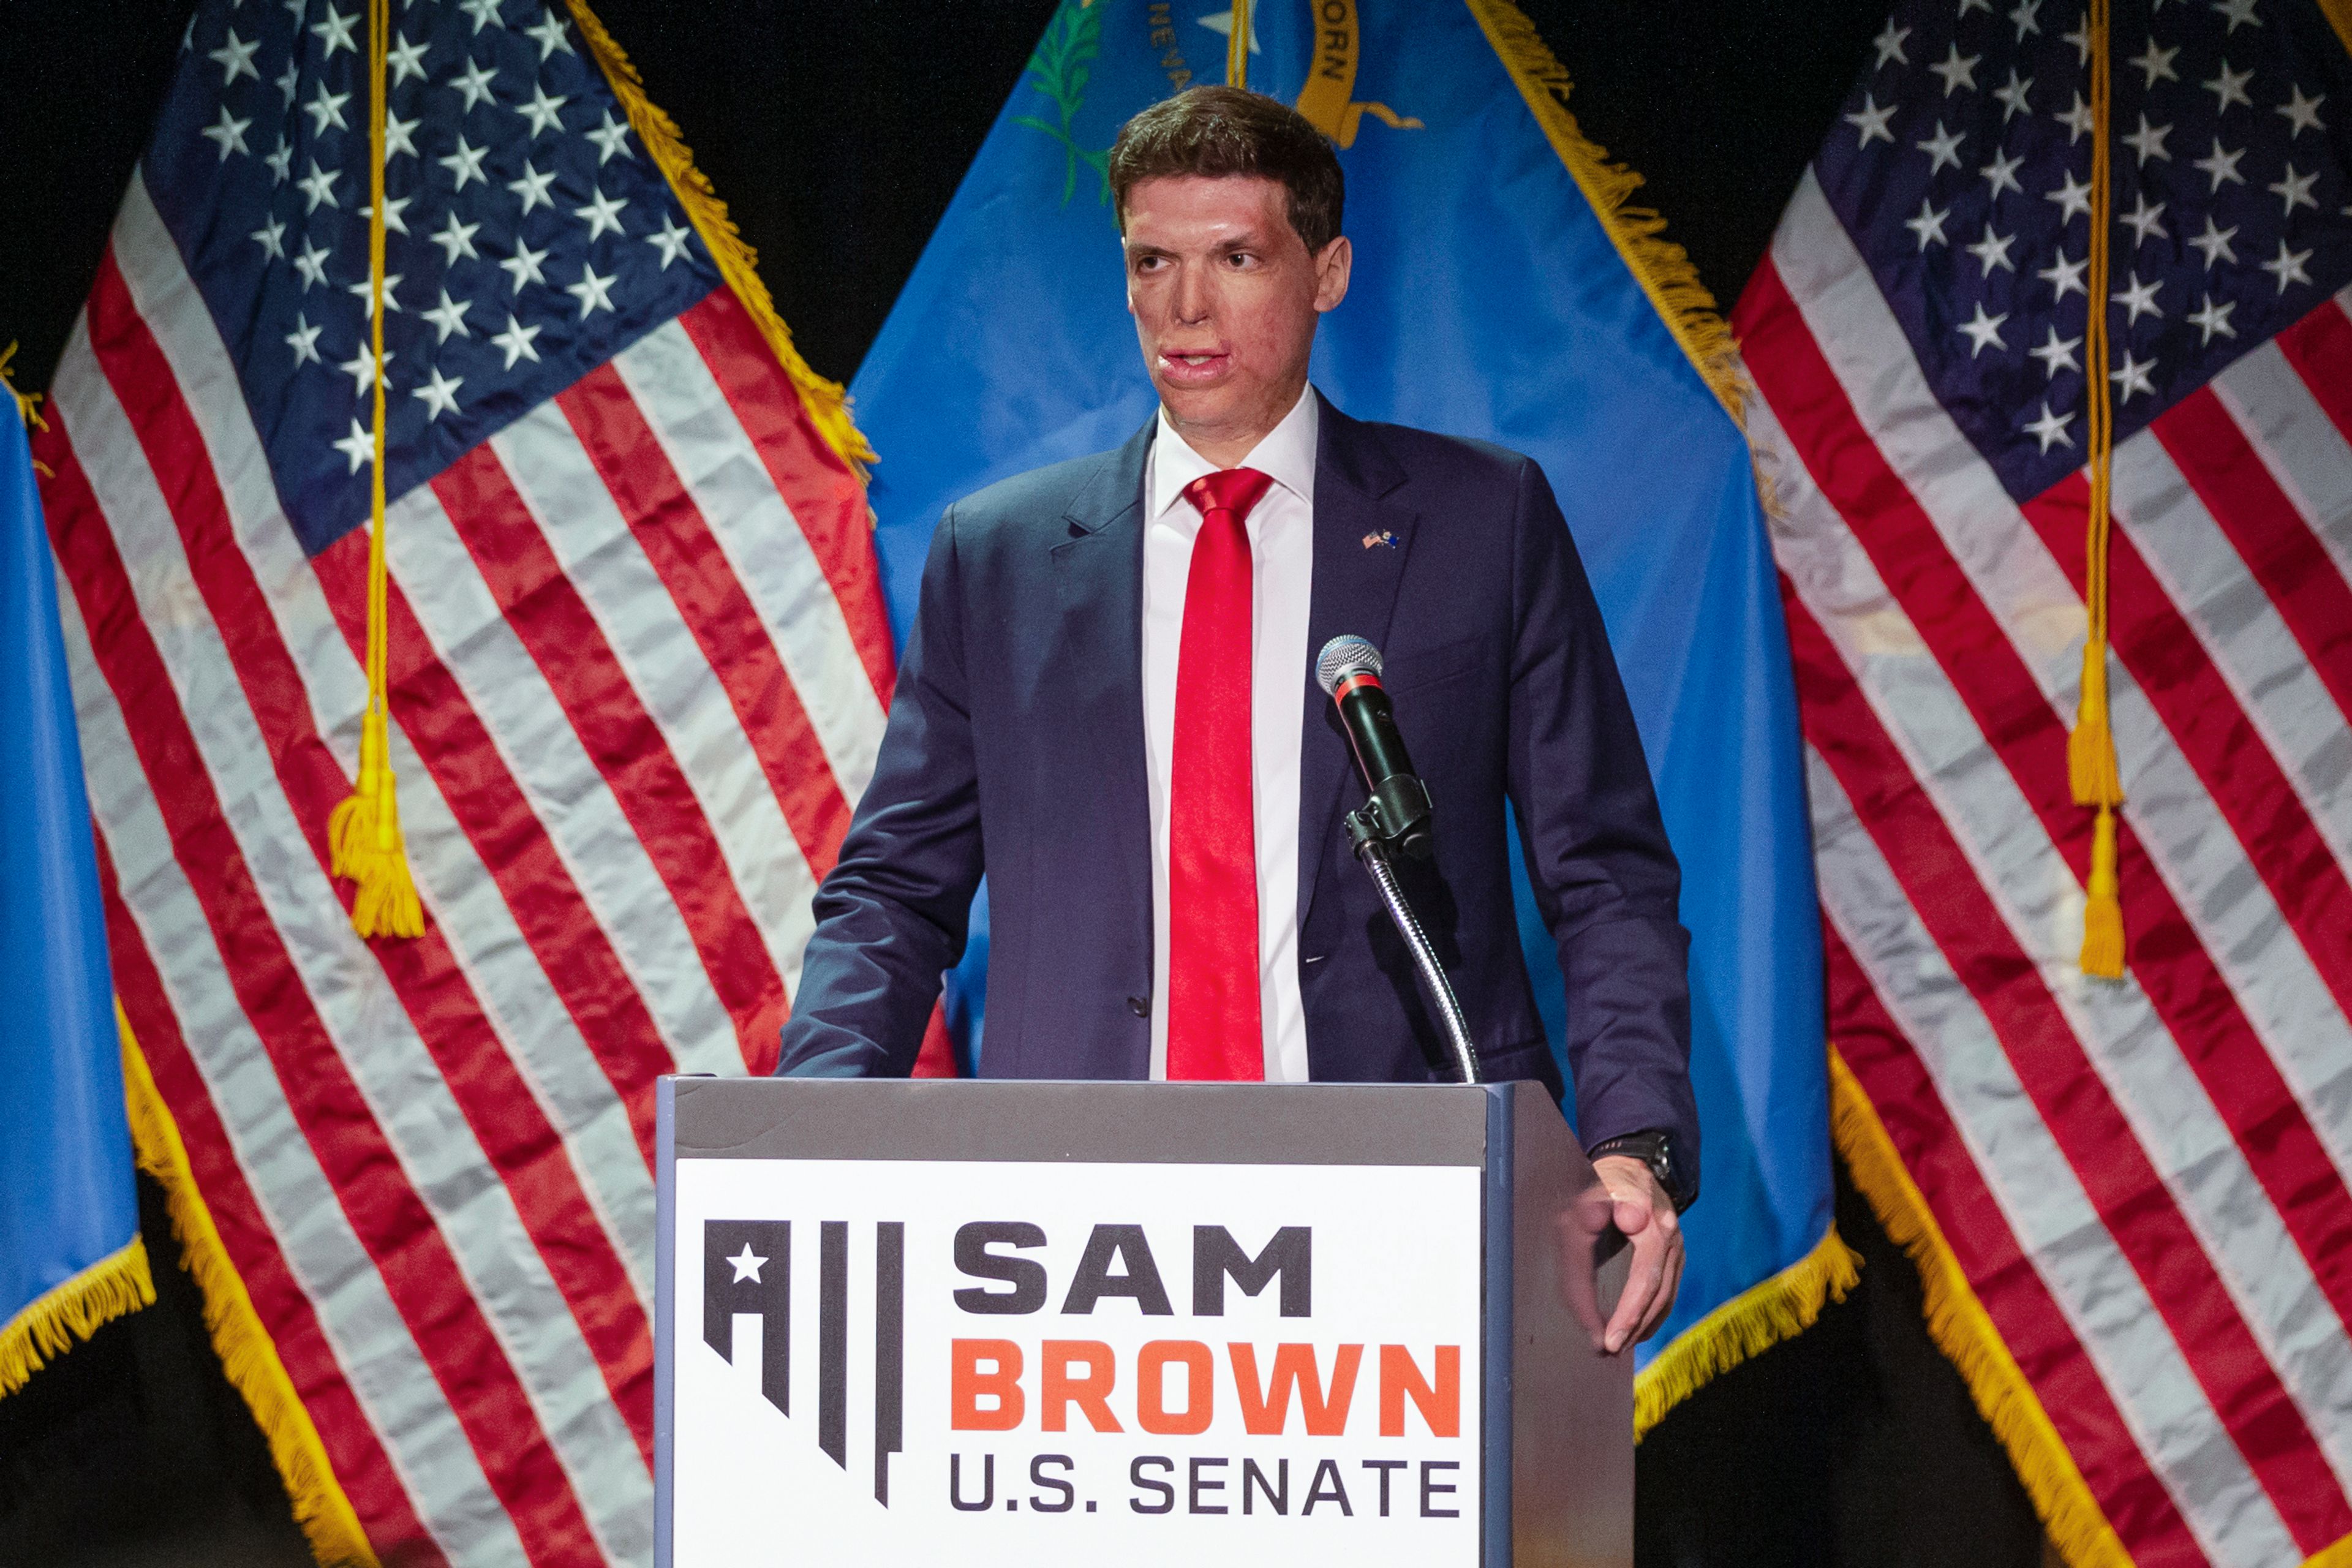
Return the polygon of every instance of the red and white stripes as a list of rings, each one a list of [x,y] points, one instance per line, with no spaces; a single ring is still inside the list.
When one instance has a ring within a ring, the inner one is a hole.
[[[641,1562],[651,1556],[651,1079],[660,1072],[765,1070],[795,984],[815,884],[832,862],[878,746],[890,670],[888,637],[859,486],[817,435],[743,307],[722,289],[394,502],[390,520],[393,739],[408,844],[429,926],[417,942],[362,942],[326,868],[326,816],[352,786],[363,700],[365,537],[356,532],[309,560],[288,525],[226,347],[138,179],[55,382],[46,496],[103,866],[118,986],[230,1250],[372,1540],[387,1555],[464,1563]]]
[[[2352,953],[2346,833],[2352,774],[2352,317],[2334,300],[2123,444],[2115,456],[2113,715],[2127,794],[2120,851],[2132,969],[2121,985],[2084,980],[2074,964],[2092,825],[2067,797],[2065,752],[2084,634],[2081,476],[2019,506],[1937,404],[1874,279],[1809,174],[1735,320],[1759,393],[1748,429],[1778,504],[1774,530],[1798,670],[1832,976],[1832,1030],[1999,1330],[2125,1544],[2141,1563],[2295,1563],[2352,1532]]]

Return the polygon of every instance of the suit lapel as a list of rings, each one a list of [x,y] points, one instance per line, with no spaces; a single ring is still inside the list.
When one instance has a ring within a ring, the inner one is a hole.
[[[1107,876],[1123,906],[1137,912],[1129,940],[1140,942],[1143,975],[1149,980],[1153,936],[1149,791],[1141,685],[1142,480],[1156,419],[1105,458],[1072,500],[1055,526],[1050,550],[1064,610],[1061,674],[1069,700],[1064,731],[1073,784],[1087,780],[1094,806],[1105,815]]]
[[[1331,637],[1353,633],[1384,647],[1417,514],[1385,499],[1406,479],[1370,427],[1348,416],[1324,399],[1321,404],[1315,488],[1313,563],[1300,780],[1298,921],[1304,931],[1324,856],[1356,770],[1331,702],[1315,679],[1314,663]]]

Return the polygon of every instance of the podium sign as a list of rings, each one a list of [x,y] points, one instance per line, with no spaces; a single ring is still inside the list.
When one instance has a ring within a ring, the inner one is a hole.
[[[1084,1562],[1247,1568],[1345,1558],[1352,1566],[1625,1561],[1630,1535],[1630,1369],[1595,1355],[1559,1302],[1551,1217],[1590,1174],[1540,1089],[1434,1087],[955,1083],[664,1079],[659,1104],[661,1237],[657,1317],[657,1539],[664,1564],[1020,1564]],[[1540,1142],[1550,1199],[1529,1209],[1520,1142]],[[1622,1472],[1622,1502],[1571,1498]]]

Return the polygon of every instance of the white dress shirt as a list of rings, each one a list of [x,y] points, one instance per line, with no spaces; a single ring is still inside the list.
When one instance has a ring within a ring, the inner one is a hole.
[[[1238,466],[1265,472],[1274,482],[1245,520],[1253,552],[1252,762],[1265,1078],[1268,1081],[1307,1081],[1309,1073],[1297,965],[1300,775],[1313,557],[1313,497],[1320,412],[1312,387]],[[1169,832],[1176,689],[1186,588],[1202,514],[1181,496],[1185,486],[1217,468],[1194,451],[1171,426],[1163,409],[1146,467],[1142,602],[1142,679],[1152,848],[1154,932],[1150,1076],[1166,1078],[1170,946]]]

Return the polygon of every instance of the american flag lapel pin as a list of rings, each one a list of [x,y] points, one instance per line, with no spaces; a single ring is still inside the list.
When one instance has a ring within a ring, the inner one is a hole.
[[[1367,551],[1382,545],[1391,549],[1396,548],[1396,542],[1391,531],[1383,530],[1365,534],[1362,540],[1363,546]]]

